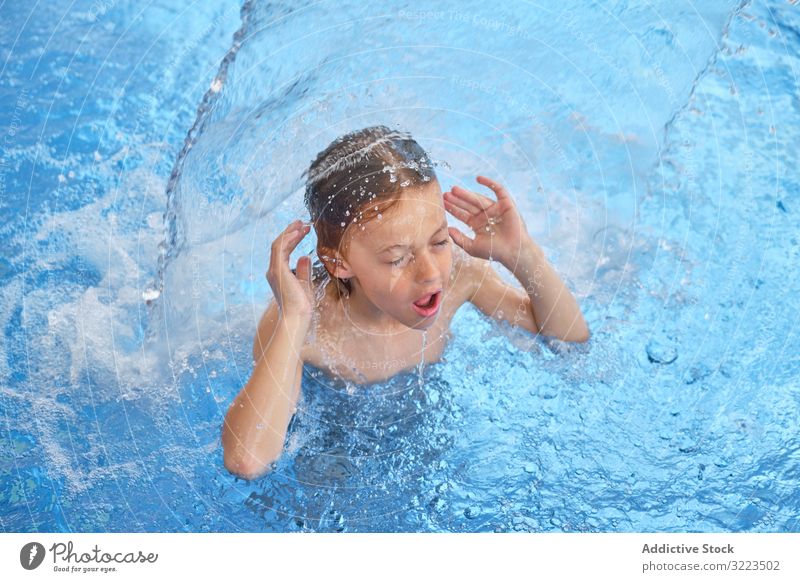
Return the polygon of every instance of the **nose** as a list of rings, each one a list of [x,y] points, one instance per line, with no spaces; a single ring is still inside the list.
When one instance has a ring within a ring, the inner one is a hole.
[[[416,268],[416,277],[418,282],[422,284],[429,284],[438,279],[439,271],[438,266],[431,253],[427,252],[423,252],[415,256],[414,260]]]

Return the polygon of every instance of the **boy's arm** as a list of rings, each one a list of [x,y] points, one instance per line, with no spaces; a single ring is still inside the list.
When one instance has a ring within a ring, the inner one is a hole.
[[[532,314],[530,306],[530,298],[523,290],[512,286],[505,283],[487,260],[471,257],[465,269],[466,273],[470,280],[470,293],[467,299],[478,308],[484,314],[495,319],[508,322],[515,326],[521,327],[534,334],[539,333],[539,329]]]
[[[301,354],[310,322],[303,318],[286,318],[279,314],[274,303],[264,315],[254,343],[255,368],[249,380],[233,401],[226,415],[222,436],[224,465],[230,472],[246,479],[253,479],[267,473],[270,464],[279,458],[283,449],[287,428],[299,397],[303,362]]]
[[[505,265],[521,283],[530,300],[531,312],[542,335],[555,337],[563,341],[574,342],[585,342],[589,340],[590,333],[575,298],[547,260],[542,250],[530,237],[526,237],[519,253]]]
[[[557,338],[564,341],[575,342],[587,342],[590,334],[579,308],[573,296],[549,264],[540,248],[531,241],[530,246],[522,249],[517,258],[516,264],[506,265],[523,286],[524,290],[506,284],[492,267],[489,261],[472,257],[468,268],[474,291],[469,300],[488,316],[505,321],[534,333]]]
[[[506,188],[498,182],[484,176],[476,176],[477,182],[491,189],[497,197],[496,201],[456,185],[444,195],[445,208],[458,219],[468,225],[476,235],[471,239],[454,227],[448,229],[453,240],[472,257],[483,259],[497,258],[522,284],[528,303],[512,288],[502,283],[489,265],[479,264],[476,287],[472,300],[485,313],[494,315],[499,300],[504,307],[502,315],[497,311],[498,316],[537,333],[558,338],[564,341],[586,342],[590,334],[575,299],[547,261],[543,252],[529,235],[522,218]],[[518,322],[513,322],[507,311],[515,302],[518,307]]]

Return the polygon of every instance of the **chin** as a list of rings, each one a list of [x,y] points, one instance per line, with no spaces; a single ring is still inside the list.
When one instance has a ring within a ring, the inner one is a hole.
[[[425,330],[431,328],[434,324],[438,317],[438,313],[436,317],[431,317],[419,320],[411,326],[415,329],[421,330]]]

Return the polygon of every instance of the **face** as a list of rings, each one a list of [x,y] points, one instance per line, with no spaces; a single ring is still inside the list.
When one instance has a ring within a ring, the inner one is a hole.
[[[442,193],[438,182],[433,181],[420,188],[408,190],[400,201],[385,214],[366,223],[363,230],[357,225],[352,226],[349,250],[345,261],[360,290],[373,306],[408,327],[425,330],[434,323],[440,312],[452,265],[452,251]],[[436,292],[427,306],[414,306],[415,302],[425,304],[425,296]]]

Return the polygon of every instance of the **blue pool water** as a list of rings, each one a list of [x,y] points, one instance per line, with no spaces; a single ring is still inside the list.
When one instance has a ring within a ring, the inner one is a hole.
[[[0,358],[0,528],[10,531],[800,531],[800,356],[797,332],[800,190],[796,148],[800,134],[800,9],[795,2],[582,2],[440,3],[428,11],[411,3],[247,2],[241,7],[200,2],[88,1],[0,5],[0,208],[2,352]],[[270,241],[302,210],[302,171],[326,143],[349,130],[377,123],[407,128],[438,162],[443,187],[486,173],[508,185],[532,233],[577,296],[594,336],[587,346],[540,339],[487,320],[469,305],[458,311],[442,362],[364,389],[332,381],[307,365],[299,411],[290,426],[285,453],[272,474],[251,483],[235,479],[222,466],[220,427],[228,405],[250,375],[253,333],[271,292],[264,278]]]

